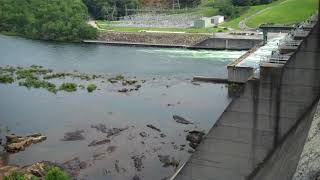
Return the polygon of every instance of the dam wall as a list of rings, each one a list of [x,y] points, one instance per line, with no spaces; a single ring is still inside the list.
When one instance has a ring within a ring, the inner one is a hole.
[[[305,37],[302,42],[290,56],[286,63],[265,62],[260,65],[260,78],[257,79],[251,76],[244,85],[239,85],[238,91],[240,91],[239,96],[235,97],[202,142],[197,148],[195,152],[179,173],[175,179],[182,180],[242,180],[246,179],[255,180],[288,180],[292,178],[298,163],[313,117],[314,110],[319,100],[320,90],[320,47],[319,24],[317,23],[311,31],[305,31]]]
[[[263,180],[274,179],[291,180],[293,175],[295,172],[309,129],[313,119],[313,114],[319,100],[320,92],[320,27],[318,23],[308,36],[302,43],[298,50],[293,54],[282,70],[281,81],[279,89],[279,108],[276,114],[276,122],[278,125],[276,128],[276,147],[273,153],[268,157],[263,165],[251,175],[251,180]]]

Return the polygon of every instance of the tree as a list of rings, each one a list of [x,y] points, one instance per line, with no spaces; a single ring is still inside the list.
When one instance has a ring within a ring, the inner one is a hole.
[[[18,34],[32,38],[48,40],[65,41],[78,41],[81,39],[96,38],[96,30],[87,24],[86,22],[88,15],[87,9],[81,0],[56,0],[52,1],[36,0],[0,0],[0,31],[12,32]]]

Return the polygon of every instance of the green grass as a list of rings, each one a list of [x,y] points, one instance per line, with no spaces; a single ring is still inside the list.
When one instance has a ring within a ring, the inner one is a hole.
[[[246,24],[250,27],[257,27],[262,24],[266,23],[279,24],[288,24],[288,25],[297,23],[305,20],[313,14],[314,14],[317,9],[318,5],[318,0],[289,0],[281,4],[279,4],[253,17],[249,18]]]
[[[220,27],[214,28],[166,28],[148,27],[138,27],[118,26],[114,26],[112,25],[116,22],[101,21],[97,21],[97,23],[98,27],[104,30],[108,31],[113,30],[111,31],[128,32],[133,32],[152,31],[171,32],[176,32],[195,33],[209,33],[220,32],[224,31],[224,29]]]
[[[272,3],[263,5],[251,6],[249,8],[246,12],[239,17],[224,23],[221,25],[223,26],[235,29],[239,29],[239,23],[246,18],[247,18],[266,8],[278,5],[279,4],[286,0],[279,0]]]

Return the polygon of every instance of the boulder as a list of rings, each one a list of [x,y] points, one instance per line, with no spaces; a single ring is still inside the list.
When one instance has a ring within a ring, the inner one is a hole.
[[[180,116],[176,115],[173,115],[173,119],[178,123],[189,125],[187,124],[193,124],[193,123]]]
[[[192,131],[190,132],[189,132],[186,138],[186,140],[190,142],[189,144],[190,146],[191,147],[195,149],[201,142],[203,138],[203,137],[205,134],[204,132],[196,131]]]
[[[7,141],[4,148],[5,148],[6,151],[10,153],[14,153],[25,150],[25,148],[33,144],[39,143],[47,139],[47,137],[42,135],[38,133],[39,134],[34,134],[23,137],[24,136],[18,136],[14,134],[7,135],[6,137]]]

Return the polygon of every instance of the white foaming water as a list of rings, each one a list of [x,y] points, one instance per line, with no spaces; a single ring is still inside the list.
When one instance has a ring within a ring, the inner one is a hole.
[[[237,66],[242,67],[252,67],[256,69],[259,69],[259,65],[261,61],[262,60],[267,57],[270,57],[272,52],[278,48],[280,41],[286,37],[286,34],[280,34],[280,35],[276,37],[269,40],[266,45],[265,45],[261,47],[260,48],[245,59],[240,62]]]
[[[246,52],[247,51],[222,51],[198,50],[178,49],[148,49],[144,50],[138,50],[145,53],[154,54],[163,54],[170,57],[175,58],[180,58],[197,59],[216,60],[220,60],[222,61],[226,59],[234,59],[238,58]]]

